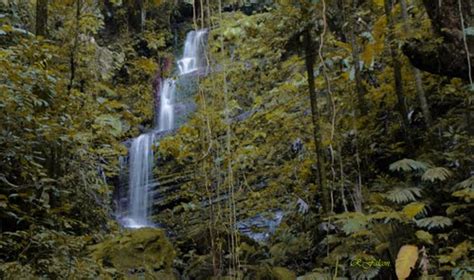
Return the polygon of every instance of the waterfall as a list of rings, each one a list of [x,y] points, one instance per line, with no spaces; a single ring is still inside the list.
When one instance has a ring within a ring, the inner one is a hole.
[[[170,130],[174,128],[174,124],[175,110],[174,111],[175,100],[176,82],[172,79],[165,79],[161,86],[160,95],[160,103],[158,123],[158,131],[163,131]]]
[[[159,105],[155,109],[155,127],[149,132],[142,134],[132,140],[129,150],[128,169],[129,172],[127,205],[124,210],[125,213],[119,213],[119,221],[125,227],[132,228],[153,227],[150,217],[153,203],[152,191],[156,185],[152,174],[154,162],[153,148],[157,140],[157,133],[173,130],[177,125],[177,117],[185,112],[177,111],[176,80],[169,78],[162,81],[156,98],[159,98]],[[179,72],[180,80],[192,80],[187,74],[198,73],[205,66],[203,58],[205,41],[207,32],[206,30],[199,30],[197,31],[191,31],[187,34],[184,46],[184,50],[182,58],[177,63]]]
[[[200,69],[203,65],[203,57],[202,57],[205,38],[207,34],[207,30],[200,30],[196,31],[192,31],[188,33],[186,39],[184,49],[183,56],[178,62],[178,66],[180,75],[184,75],[192,73]]]
[[[148,222],[149,212],[149,206],[151,202],[149,186],[152,180],[153,156],[153,145],[155,138],[155,133],[151,132],[149,133],[143,134],[133,140],[129,153],[129,162],[130,166],[129,173],[129,191],[128,216],[123,220],[124,226],[132,228],[138,228],[152,225]]]

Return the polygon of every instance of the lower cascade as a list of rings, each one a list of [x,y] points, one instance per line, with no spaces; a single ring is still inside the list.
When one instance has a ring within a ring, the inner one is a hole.
[[[158,91],[159,101],[155,114],[155,127],[150,131],[142,134],[132,140],[129,150],[128,159],[128,189],[127,200],[125,209],[119,209],[118,218],[123,227],[134,228],[153,227],[155,226],[150,217],[153,200],[153,194],[154,188],[157,184],[153,177],[154,156],[153,152],[153,148],[159,138],[157,135],[175,129],[177,125],[177,118],[185,112],[177,110],[177,81],[171,78],[162,80],[161,85]],[[179,74],[178,80],[185,84],[188,80],[192,81],[194,72],[198,75],[204,66],[203,59],[206,30],[199,30],[197,31],[191,31],[187,34],[182,58],[177,63]],[[192,63],[184,63],[189,60]]]
[[[152,132],[141,135],[133,140],[129,153],[129,162],[130,166],[129,173],[129,193],[128,216],[122,220],[125,227],[135,228],[139,228],[153,225],[148,221],[149,214],[149,210],[152,198],[150,196],[150,185],[153,180],[152,172],[153,164],[153,146],[155,139],[155,134],[152,130]]]

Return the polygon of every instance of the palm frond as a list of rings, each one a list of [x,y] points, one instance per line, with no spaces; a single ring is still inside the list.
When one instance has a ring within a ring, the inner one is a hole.
[[[424,171],[426,170],[430,167],[427,163],[410,159],[405,159],[407,158],[400,160],[399,160],[391,164],[390,163],[389,169],[392,171],[402,171],[406,172],[413,171]]]
[[[474,189],[474,176],[472,176],[467,179],[463,181],[458,184],[458,187],[464,189]]]
[[[441,167],[433,167],[435,168],[430,168],[424,172],[422,176],[422,180],[425,181],[429,181],[433,182],[437,180],[442,181],[444,181],[452,175],[452,172],[445,168]]]
[[[416,201],[417,197],[421,197],[421,189],[416,187],[409,187],[405,188],[401,187],[397,187],[390,191],[388,193],[385,197],[389,200],[396,203],[401,204],[409,202]]]
[[[452,221],[450,218],[442,216],[435,216],[426,218],[416,220],[416,224],[420,227],[429,229],[439,228],[443,228],[448,227],[452,225]]]

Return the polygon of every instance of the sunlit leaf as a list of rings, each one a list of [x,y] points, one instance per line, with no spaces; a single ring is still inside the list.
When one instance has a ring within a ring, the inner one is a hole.
[[[418,249],[416,246],[410,245],[405,245],[400,248],[400,249],[397,256],[396,263],[396,274],[399,280],[403,280],[408,278],[410,276],[411,272],[415,267],[416,262],[418,258]]]

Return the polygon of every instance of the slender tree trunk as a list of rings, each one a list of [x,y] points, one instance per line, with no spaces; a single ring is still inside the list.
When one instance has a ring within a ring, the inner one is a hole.
[[[37,0],[36,5],[36,29],[35,31],[37,36],[45,36],[47,35],[47,31],[48,11],[48,0]]]
[[[393,65],[395,85],[395,92],[397,96],[397,105],[400,116],[401,114],[402,125],[402,129],[404,133],[407,146],[411,148],[412,145],[408,127],[409,127],[408,112],[405,102],[405,98],[404,93],[402,75],[402,67],[401,63],[399,59],[399,55],[398,50],[393,37],[394,23],[392,15],[392,7],[393,5],[391,0],[384,0],[385,13],[387,18],[387,25],[389,29],[388,42]]]
[[[415,67],[412,67],[414,72],[416,89],[417,91],[417,96],[420,103],[420,105],[427,127],[431,127],[432,121],[432,119],[428,103],[425,92],[423,86],[422,77],[421,73],[419,69]]]
[[[312,47],[311,26],[304,31],[305,45],[305,60],[308,79],[308,84],[312,114],[313,130],[313,136],[315,144],[316,152],[317,178],[319,191],[316,194],[315,202],[319,203],[322,205],[324,213],[328,212],[330,208],[329,197],[328,191],[325,185],[324,156],[321,146],[320,123],[319,125],[320,114],[318,106],[318,98],[314,84],[314,69],[313,71],[315,60],[314,51]]]
[[[76,13],[75,24],[75,28],[74,33],[75,31],[74,41],[73,45],[71,49],[70,58],[70,79],[68,87],[69,92],[71,90],[74,84],[75,77],[76,71],[76,58],[77,50],[79,46],[79,28],[81,12],[82,4],[82,0],[76,0]]]
[[[422,78],[420,70],[413,66],[411,66],[415,79],[416,92],[418,98],[425,122],[428,128],[431,127],[432,119],[427,100],[423,86]],[[402,18],[404,22],[404,28],[405,32],[409,32],[408,20],[408,16],[406,0],[400,0],[400,3],[402,11]]]
[[[362,212],[363,195],[362,194],[362,177],[363,179],[362,170],[363,170],[361,157],[364,153],[360,151],[359,143],[358,128],[355,122],[355,118],[366,115],[367,110],[367,106],[364,100],[364,95],[366,94],[366,90],[363,84],[363,81],[360,69],[360,50],[357,41],[356,30],[357,32],[357,18],[356,16],[359,5],[359,0],[352,0],[352,6],[350,9],[349,22],[350,20],[348,37],[350,40],[351,46],[355,80],[355,90],[357,102],[357,106],[354,106],[353,123],[353,128],[355,132],[354,139],[355,153],[355,157],[357,174],[356,183],[355,183],[351,194],[354,210],[358,212]],[[344,9],[343,14],[345,23],[347,17]],[[346,205],[343,206],[347,209]]]
[[[358,104],[359,116],[365,115],[365,112],[367,112],[366,106],[364,101],[365,89],[363,85],[361,73],[360,68],[360,51],[357,42],[356,38],[355,31],[357,24],[357,19],[355,15],[358,5],[358,0],[353,0],[352,7],[352,11],[350,29],[350,37],[351,43],[353,64],[355,76],[356,89]]]

